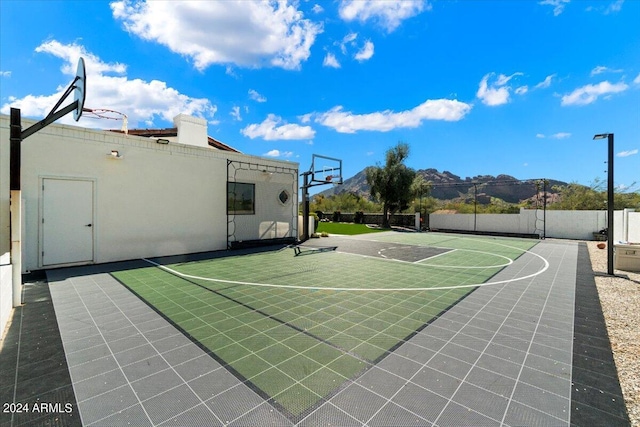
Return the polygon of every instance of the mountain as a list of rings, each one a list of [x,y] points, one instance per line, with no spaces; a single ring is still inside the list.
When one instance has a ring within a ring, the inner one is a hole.
[[[491,175],[484,175],[462,178],[448,171],[439,172],[435,168],[417,170],[417,174],[421,175],[426,181],[431,183],[432,187],[429,195],[440,200],[476,200],[482,204],[489,204],[492,198],[498,198],[509,203],[518,203],[524,200],[541,197],[544,189],[543,185],[540,180],[520,180],[509,175],[501,174],[495,177]],[[325,196],[344,193],[354,193],[364,197],[370,197],[370,190],[364,169],[352,177],[345,180],[342,185],[338,185],[318,193]],[[546,187],[548,198],[557,193],[551,188],[568,184],[561,181],[548,179]]]

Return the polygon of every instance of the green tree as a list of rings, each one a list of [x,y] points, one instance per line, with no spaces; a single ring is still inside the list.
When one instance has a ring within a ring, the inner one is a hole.
[[[385,164],[383,167],[379,165],[366,168],[366,178],[371,190],[372,196],[381,202],[383,206],[383,227],[389,227],[389,214],[392,214],[398,210],[403,210],[407,208],[412,198],[411,186],[414,180],[415,175],[415,171],[404,164],[409,155],[409,145],[401,142],[387,151],[385,157]]]
[[[424,217],[423,212],[427,212],[426,211],[427,204],[423,204],[423,198],[428,196],[431,189],[431,183],[425,180],[423,176],[416,174],[414,179],[411,185],[411,192],[413,199],[414,211],[420,213],[422,218]]]

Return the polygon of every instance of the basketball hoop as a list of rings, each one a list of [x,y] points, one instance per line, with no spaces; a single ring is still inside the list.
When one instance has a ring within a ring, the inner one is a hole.
[[[86,97],[86,74],[84,58],[80,57],[78,62],[77,69],[76,77],[73,84],[74,94],[74,101],[77,101],[77,105],[73,112],[74,121],[78,121],[82,115],[85,101]]]
[[[83,111],[89,114],[84,117],[98,119],[118,120],[122,120],[122,126],[121,131],[128,135],[128,118],[126,114],[114,110],[106,109],[96,109],[84,108]]]

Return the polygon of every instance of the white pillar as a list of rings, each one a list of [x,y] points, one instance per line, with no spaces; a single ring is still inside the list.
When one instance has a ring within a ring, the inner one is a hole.
[[[21,190],[11,190],[10,194],[11,206],[10,210],[11,214],[11,253],[12,275],[12,283],[13,307],[17,307],[22,305],[22,272],[21,251],[22,215],[21,213],[22,209]]]

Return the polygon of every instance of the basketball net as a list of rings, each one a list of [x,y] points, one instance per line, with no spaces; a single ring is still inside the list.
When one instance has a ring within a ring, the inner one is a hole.
[[[126,114],[114,110],[106,109],[97,109],[83,108],[83,117],[98,119],[118,120],[122,121],[121,131],[128,135],[128,118]]]

